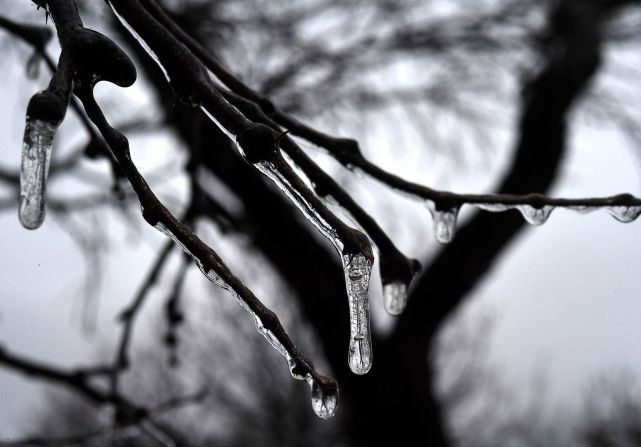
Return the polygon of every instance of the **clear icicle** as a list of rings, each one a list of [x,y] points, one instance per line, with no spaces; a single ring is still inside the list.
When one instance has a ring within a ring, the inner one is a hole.
[[[456,233],[457,225],[457,219],[460,206],[458,205],[443,209],[433,202],[428,202],[428,208],[431,213],[433,221],[433,229],[435,238],[439,243],[444,244],[450,243],[453,239]]]
[[[317,416],[323,419],[331,418],[335,414],[338,404],[338,388],[336,384],[332,379],[326,378],[330,380],[329,384],[324,385],[319,383],[308,375],[307,380],[311,389],[311,397],[313,409]]]
[[[369,312],[368,295],[369,280],[373,264],[363,254],[357,254],[347,254],[342,256],[347,289],[350,318],[350,339],[348,357],[348,362],[351,370],[356,374],[362,375],[367,373],[371,367],[373,357],[371,341]]]
[[[641,206],[612,206],[607,208],[608,213],[614,217],[617,220],[623,223],[628,223],[632,222],[637,219],[641,212]]]
[[[308,372],[304,375],[298,372],[298,365],[294,359],[272,331],[266,328],[258,315],[249,308],[232,287],[213,270],[207,270],[199,259],[192,254],[183,243],[181,243],[174,233],[162,223],[158,223],[154,226],[157,230],[169,237],[188,255],[192,258],[204,275],[211,281],[220,287],[228,291],[237,301],[240,305],[254,317],[257,330],[272,346],[286,358],[292,377],[297,380],[306,380],[309,384],[311,388],[311,400],[313,409],[318,416],[324,419],[332,417],[335,413],[338,403],[338,385],[334,380],[328,377],[320,376],[325,383],[319,384]]]
[[[529,224],[536,225],[541,225],[545,223],[550,215],[554,208],[553,206],[547,205],[538,208],[530,205],[525,204],[523,205],[518,205],[517,208],[521,213],[523,217]]]
[[[36,229],[43,223],[45,216],[46,186],[54,137],[57,126],[48,122],[27,117],[23,142],[20,178],[20,194],[19,217],[20,222],[26,229]]]
[[[397,281],[383,285],[384,309],[391,315],[400,315],[405,309],[407,302],[407,286],[404,282]]]

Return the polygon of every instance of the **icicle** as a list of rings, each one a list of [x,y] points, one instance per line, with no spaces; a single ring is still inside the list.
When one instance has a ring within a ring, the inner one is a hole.
[[[546,222],[554,207],[547,205],[538,208],[530,205],[525,204],[523,205],[518,205],[517,208],[521,213],[523,217],[529,224],[536,225],[541,225]]]
[[[328,383],[320,384],[308,375],[307,380],[311,389],[311,399],[313,409],[317,416],[323,419],[327,419],[333,417],[336,411],[338,404],[338,386],[332,379],[325,377],[322,378]]]
[[[444,209],[438,204],[430,201],[428,204],[428,208],[432,215],[434,236],[437,241],[442,244],[446,244],[452,241],[456,233],[457,219],[458,213],[460,209],[460,205],[457,204]]]
[[[23,142],[20,178],[20,194],[19,219],[24,228],[31,229],[37,229],[43,222],[45,217],[46,185],[54,137],[57,126],[44,120],[27,118]]]
[[[408,296],[407,295],[407,286],[404,282],[397,281],[383,285],[384,306],[385,310],[391,315],[400,315],[404,310],[406,306]]]
[[[342,256],[347,289],[350,317],[350,338],[348,358],[350,369],[356,374],[362,375],[367,373],[372,365],[372,353],[368,301],[368,294],[369,280],[373,264],[363,254],[357,254],[347,254]]]
[[[612,206],[607,208],[608,213],[614,217],[617,220],[623,223],[629,223],[634,221],[641,213],[641,206]]]

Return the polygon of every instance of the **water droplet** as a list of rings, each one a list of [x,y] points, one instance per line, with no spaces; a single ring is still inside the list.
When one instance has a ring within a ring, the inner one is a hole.
[[[545,205],[541,207],[536,207],[529,205],[525,204],[523,205],[518,205],[517,208],[521,213],[523,217],[529,224],[536,225],[541,225],[545,223],[550,215],[554,208],[554,207],[549,205]]]
[[[460,207],[459,205],[452,206],[444,209],[432,202],[428,202],[428,208],[432,214],[433,224],[433,229],[435,238],[439,243],[444,244],[450,243],[453,239],[456,233],[457,225],[457,218]]]
[[[37,229],[43,222],[45,217],[46,187],[54,136],[57,128],[54,124],[40,120],[27,118],[23,141],[20,177],[20,194],[19,217],[20,222],[26,229]]]
[[[641,206],[613,206],[607,208],[608,213],[612,215],[617,221],[624,223],[628,223],[632,222],[637,219],[641,212]]]
[[[391,315],[400,315],[404,310],[406,306],[408,296],[407,295],[407,286],[404,282],[397,281],[383,285],[384,309]]]
[[[342,256],[346,280],[350,318],[350,337],[348,361],[351,370],[356,374],[362,375],[368,372],[372,365],[372,353],[369,312],[368,294],[369,282],[373,263],[362,254],[356,254],[346,254]]]
[[[323,419],[327,419],[334,416],[338,405],[339,392],[337,383],[333,379],[323,376],[322,377],[323,383],[321,384],[310,377],[308,381],[311,388],[311,400],[313,409],[317,416]]]

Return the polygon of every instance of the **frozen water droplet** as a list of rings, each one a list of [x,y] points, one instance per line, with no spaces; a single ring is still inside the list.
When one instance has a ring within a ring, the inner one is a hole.
[[[317,416],[323,419],[327,419],[333,417],[336,411],[338,404],[338,386],[333,379],[323,376],[322,378],[325,383],[321,384],[309,377],[308,382],[311,388],[311,399],[313,409]]]
[[[592,206],[582,205],[579,205],[575,206],[571,206],[567,208],[579,214],[587,214],[596,210],[597,208]]]
[[[36,229],[43,223],[45,216],[46,186],[54,137],[57,126],[51,123],[27,117],[23,141],[20,177],[20,194],[19,217],[20,222],[26,229]]]
[[[406,306],[408,296],[407,295],[407,285],[399,281],[383,285],[384,306],[385,310],[391,315],[400,315],[404,310]]]
[[[546,222],[552,211],[553,211],[554,207],[547,205],[538,208],[530,205],[524,204],[526,205],[518,205],[517,208],[521,213],[523,217],[529,224],[536,225],[541,225]]]
[[[428,208],[432,215],[434,236],[437,241],[442,244],[446,244],[452,241],[455,235],[457,227],[457,218],[460,207],[459,205],[452,206],[444,209],[432,202],[428,202]]]
[[[629,223],[635,221],[641,213],[641,206],[613,206],[607,208],[608,213],[612,215],[615,219],[623,223]]]
[[[485,211],[492,212],[503,212],[508,210],[512,208],[511,206],[500,203],[479,203],[475,205],[481,209]]]
[[[350,317],[350,337],[348,361],[351,370],[356,374],[362,375],[368,372],[372,364],[372,352],[370,328],[368,296],[369,281],[373,263],[361,253],[356,254],[346,254],[342,256],[345,273]]]
[[[299,364],[292,358],[288,356],[287,357],[288,363],[290,371],[290,373],[292,377],[298,380],[305,380],[306,378],[306,374],[302,374],[299,369]]]

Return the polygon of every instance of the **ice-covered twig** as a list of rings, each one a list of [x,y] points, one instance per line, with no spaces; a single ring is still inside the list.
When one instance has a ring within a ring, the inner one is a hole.
[[[131,159],[128,139],[109,124],[94,98],[93,87],[97,81],[106,80],[121,86],[131,85],[136,77],[135,68],[127,56],[113,41],[94,31],[84,28],[74,1],[48,0],[49,10],[55,23],[63,51],[69,48],[76,76],[77,86],[75,91],[82,103],[89,119],[94,123],[117,160],[122,170],[138,197],[146,221],[164,234],[168,236],[190,256],[207,278],[229,291],[255,319],[258,330],[277,349],[287,358],[292,374],[295,378],[309,381],[320,392],[313,395],[313,402],[319,399],[328,402],[337,397],[338,387],[333,379],[319,374],[310,362],[295,346],[282,326],[277,316],[262,303],[226,266],[217,254],[197,237],[188,227],[174,217],[157,198]],[[223,119],[227,122],[234,118],[234,112],[224,108]],[[137,2],[122,2],[123,7],[137,9]],[[326,417],[333,415],[333,410],[320,415]],[[188,88],[181,93],[188,95],[192,93]],[[335,406],[323,405],[325,409]],[[174,61],[177,65],[182,61]],[[213,102],[218,98],[210,98]]]
[[[334,244],[341,257],[359,255],[373,262],[373,252],[368,239],[363,233],[348,226],[332,213],[298,176],[282,156],[279,147],[283,134],[264,124],[254,122],[226,100],[210,79],[203,64],[170,32],[137,2],[128,2],[117,0],[107,0],[117,16],[125,26],[160,66],[179,100],[201,108],[206,115],[236,144],[241,155],[251,164],[276,184],[317,228],[326,237]],[[349,275],[345,275],[348,293],[352,288]],[[365,292],[369,283],[369,274],[363,277]],[[160,227],[166,234],[175,234],[170,228]],[[134,31],[131,23],[137,24]],[[369,317],[366,312],[362,317]]]
[[[389,288],[396,284],[402,285],[406,292],[413,277],[420,268],[418,261],[408,258],[401,253],[378,224],[337,182],[320,168],[299,146],[293,139],[286,135],[282,137],[280,146],[291,158],[296,165],[301,168],[310,180],[317,194],[322,197],[331,196],[357,221],[371,238],[378,248],[380,253],[379,262],[384,292],[387,296]],[[221,90],[221,92],[229,102],[241,110],[246,116],[255,121],[266,125],[276,131],[280,129],[279,125],[265,114],[256,104],[232,92]],[[401,313],[400,306],[391,312],[387,305],[386,310],[393,314]]]
[[[154,0],[141,0],[149,10],[205,63],[207,67],[218,79],[235,93],[256,104],[277,123],[285,128],[292,134],[300,137],[324,149],[334,158],[348,169],[360,171],[394,189],[428,202],[428,206],[435,210],[446,210],[459,209],[464,205],[471,205],[486,211],[500,212],[515,209],[519,210],[530,224],[539,224],[544,221],[543,214],[547,217],[553,208],[563,208],[572,209],[578,212],[587,212],[595,209],[606,208],[614,218],[622,222],[631,222],[641,213],[641,199],[626,193],[608,197],[582,198],[555,198],[537,194],[514,195],[510,194],[461,194],[439,190],[408,181],[383,169],[370,161],[363,155],[356,140],[332,136],[305,124],[281,110],[270,100],[249,87],[233,75],[202,46],[183,31],[164,13]],[[444,243],[454,237],[455,227],[455,218],[452,224],[443,225],[441,217],[451,218],[451,213],[445,215],[433,213],[436,238]]]
[[[420,266],[418,262],[403,255],[371,216],[330,176],[323,171],[296,143],[292,138],[287,136],[282,139],[281,147],[302,170],[312,183],[316,192],[321,196],[331,196],[360,224],[379,249],[381,277],[385,293],[389,294],[388,287],[392,287],[399,292],[407,289],[412,278]],[[256,122],[267,125],[276,131],[282,131],[281,126],[295,134],[300,135],[299,129],[306,126],[294,120],[284,113],[269,100],[252,89],[226,70],[226,68],[215,59],[208,50],[190,36],[170,18],[154,0],[141,0],[149,12],[161,23],[183,44],[200,59],[205,66],[226,86],[232,91],[220,91],[229,102],[242,111],[244,115]]]

